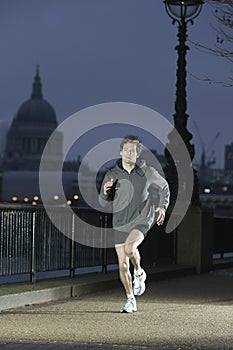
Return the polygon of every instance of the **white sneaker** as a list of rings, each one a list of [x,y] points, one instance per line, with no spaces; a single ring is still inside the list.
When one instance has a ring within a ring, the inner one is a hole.
[[[147,277],[146,273],[142,268],[142,272],[141,275],[138,276],[134,274],[133,289],[134,294],[135,296],[139,296],[143,294],[144,293],[146,288],[145,283],[146,277]]]
[[[129,313],[136,312],[137,310],[136,299],[134,298],[128,298],[126,303],[124,307],[121,308],[120,312],[125,313]]]

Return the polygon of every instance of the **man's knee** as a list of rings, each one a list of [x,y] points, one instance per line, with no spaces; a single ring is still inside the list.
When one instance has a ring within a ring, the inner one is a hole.
[[[121,261],[123,262],[119,263],[119,270],[122,272],[127,272],[129,268],[128,264],[126,263],[128,262]]]
[[[134,248],[130,245],[126,245],[125,248],[125,252],[126,256],[130,258],[134,256],[135,252],[135,249],[132,249]]]

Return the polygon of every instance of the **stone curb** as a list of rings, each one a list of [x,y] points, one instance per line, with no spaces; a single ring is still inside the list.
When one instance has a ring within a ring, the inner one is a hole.
[[[110,272],[106,274],[99,273],[87,275],[83,277],[71,279],[65,279],[49,281],[43,281],[32,284],[28,283],[8,286],[4,286],[6,291],[1,292],[0,299],[0,311],[13,308],[21,307],[27,305],[42,303],[75,297],[79,297],[90,293],[103,291],[120,287],[121,285],[118,277],[118,273],[114,272]],[[152,280],[158,280],[188,275],[195,273],[195,269],[191,267],[176,267],[172,267],[163,269],[159,269],[155,271],[148,271],[148,277]]]

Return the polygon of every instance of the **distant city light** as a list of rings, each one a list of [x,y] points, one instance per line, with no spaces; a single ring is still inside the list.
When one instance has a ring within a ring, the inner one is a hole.
[[[78,200],[79,196],[77,194],[72,197],[76,200]]]
[[[227,192],[228,191],[228,187],[227,186],[223,186],[222,189],[223,192]]]
[[[37,203],[38,202],[34,201],[33,200],[32,205],[37,205]]]
[[[17,196],[13,196],[12,199],[12,201],[16,202],[18,200]]]
[[[69,199],[67,202],[67,205],[71,205],[72,203],[71,199],[70,201]]]
[[[204,188],[204,193],[211,193],[211,189],[209,188]]]
[[[54,200],[57,200],[55,201],[59,200],[59,196],[58,195],[54,195]]]
[[[27,197],[26,197],[23,199],[25,203],[29,202],[29,198]]]
[[[38,196],[34,196],[34,201],[38,201],[39,199],[39,197]]]

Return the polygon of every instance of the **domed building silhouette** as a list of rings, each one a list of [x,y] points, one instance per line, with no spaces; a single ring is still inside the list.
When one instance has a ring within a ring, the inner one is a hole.
[[[77,181],[77,175],[79,171],[79,180],[85,189],[84,192],[89,194],[89,198],[93,199],[97,206],[98,200],[96,190],[96,184],[90,180],[88,171],[82,174],[79,170],[80,158],[77,153],[77,159],[73,161],[63,161],[63,134],[55,129],[58,125],[55,111],[51,104],[43,98],[42,91],[42,86],[39,71],[39,67],[37,65],[30,99],[26,100],[19,108],[12,122],[7,134],[6,140],[6,144],[3,157],[2,176],[2,185],[0,189],[0,200],[6,202],[31,205],[42,204],[46,203],[58,205],[67,203],[62,199],[62,193],[57,193],[57,188],[54,189],[54,179],[59,174],[59,170],[62,164],[62,183],[64,192],[68,202],[72,201],[72,205],[86,206],[85,200],[82,199]],[[46,158],[43,154],[43,165],[41,170],[46,178],[46,195],[41,198],[39,180],[39,171],[41,158],[46,144]],[[47,142],[53,132],[53,141],[47,145]]]
[[[39,71],[39,67],[37,65],[30,99],[26,100],[19,108],[13,120],[7,133],[2,165],[2,182],[1,201],[10,202],[14,201],[18,203],[32,203],[34,198],[40,198],[39,179],[39,171],[40,163],[44,148],[52,133],[53,133],[53,141],[46,150],[46,157],[43,162],[43,171],[48,171],[48,178],[52,180],[58,166],[62,164],[63,158],[62,150],[63,148],[63,137],[62,133],[56,130],[58,124],[55,111],[51,104],[44,99],[42,93],[42,86]],[[48,188],[48,201],[54,194],[49,192],[49,185]]]
[[[3,160],[3,170],[38,170],[39,168],[41,156],[45,146],[50,136],[57,126],[56,114],[54,108],[43,98],[41,81],[39,73],[39,66],[37,65],[31,96],[31,98],[27,100],[20,106],[14,118],[7,134],[6,145]],[[53,143],[48,163],[48,170],[52,170],[62,158],[62,153],[63,141],[61,133],[57,132],[56,136],[56,141]]]

